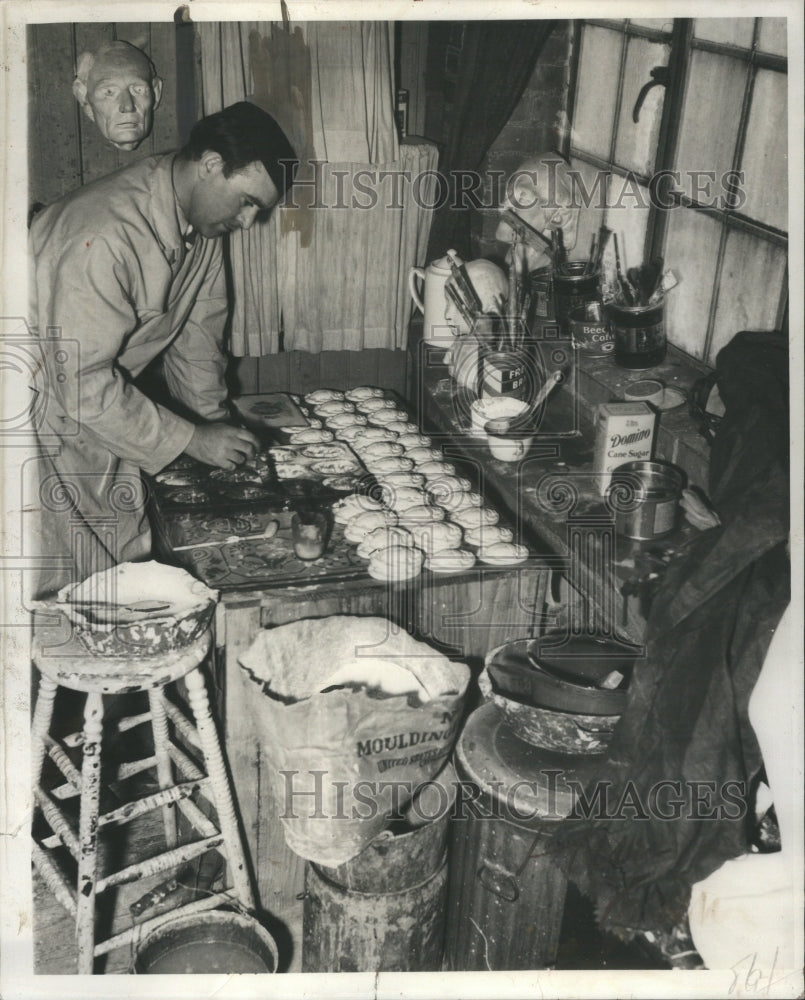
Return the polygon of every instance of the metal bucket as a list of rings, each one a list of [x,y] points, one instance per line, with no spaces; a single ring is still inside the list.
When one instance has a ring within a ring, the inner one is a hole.
[[[316,865],[321,874],[334,884],[355,891],[369,893],[383,893],[396,892],[412,887],[433,874],[443,863],[447,842],[450,815],[456,793],[454,768],[449,763],[433,781],[422,786],[407,812],[409,822],[394,824],[368,844],[355,858],[335,867]]]
[[[438,870],[424,880],[399,892],[367,893],[347,889],[330,881],[314,863],[307,864],[303,918],[302,972],[395,972],[438,971],[441,965],[447,880],[446,856],[442,856]]]
[[[675,527],[684,479],[682,471],[672,464],[654,461],[639,461],[627,463],[614,469],[606,497],[607,505],[615,514],[616,531],[623,536],[638,540],[652,540],[669,534]]]
[[[437,971],[441,965],[447,881],[447,844],[450,818],[456,793],[455,771],[449,763],[433,781],[421,786],[407,812],[408,823],[395,831],[395,824],[372,841],[360,854],[337,868],[309,863],[306,870],[306,892],[303,916],[303,972],[396,971]]]
[[[263,974],[276,972],[278,963],[277,947],[272,937],[254,918],[234,912],[211,910],[170,920],[161,925],[145,938],[138,947],[133,969],[136,974],[229,974],[245,973]]]

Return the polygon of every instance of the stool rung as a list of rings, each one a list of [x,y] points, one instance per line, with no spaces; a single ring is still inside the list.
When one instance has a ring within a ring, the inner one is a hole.
[[[34,791],[34,795],[44,817],[51,828],[71,854],[77,859],[79,854],[79,843],[78,838],[57,806],[52,802],[47,794],[38,786]]]
[[[196,728],[192,724],[178,707],[171,703],[167,697],[164,700],[165,712],[174,724],[178,732],[190,743],[197,749],[202,749]]]
[[[120,765],[116,772],[116,780],[119,781],[125,780],[143,771],[156,766],[156,756],[152,756],[138,760],[124,763]]]
[[[169,740],[168,750],[173,761],[184,777],[191,780],[201,780],[205,775],[181,749],[171,740]]]
[[[195,802],[187,799],[178,802],[178,808],[199,833],[203,836],[213,836],[218,833],[218,829],[215,825],[202,811]]]
[[[132,882],[181,865],[206,852],[207,850],[220,847],[224,840],[223,834],[217,834],[189,844],[183,845],[144,861],[127,867],[111,874],[105,878],[98,880],[96,887],[96,892],[101,893],[111,887]]]
[[[72,798],[80,794],[80,788],[76,788],[71,782],[66,782],[50,790],[50,794],[54,799],[63,800]]]
[[[95,957],[103,955],[117,948],[130,945],[137,942],[161,925],[182,916],[203,912],[221,905],[237,903],[237,897],[232,890],[226,890],[181,906],[143,922],[95,945]]]
[[[34,840],[31,850],[32,861],[36,869],[41,876],[47,887],[62,907],[68,911],[72,916],[76,915],[77,910],[75,892],[63,877],[51,860],[38,844]]]
[[[200,790],[209,783],[209,778],[204,780],[179,784],[125,804],[100,816],[98,822],[99,827],[111,824],[124,824],[158,808],[174,803],[191,795]]]
[[[44,740],[48,755],[58,767],[64,777],[66,778],[69,785],[75,788],[75,793],[80,792],[81,786],[81,776],[79,771],[62,748],[50,735],[44,737]]]
[[[120,718],[115,725],[118,732],[124,732],[134,728],[139,725],[143,724],[151,720],[151,715],[150,711],[146,711],[137,715]]]
[[[124,717],[117,720],[112,721],[107,724],[107,732],[111,733],[115,732],[120,733],[125,732],[151,720],[151,715],[150,711],[146,711],[137,715]],[[84,740],[84,735],[82,731],[78,731],[65,736],[62,741],[65,745],[71,748],[77,748],[83,746]]]

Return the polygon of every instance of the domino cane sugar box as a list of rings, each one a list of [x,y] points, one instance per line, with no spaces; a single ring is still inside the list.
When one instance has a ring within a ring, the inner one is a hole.
[[[613,470],[628,462],[650,460],[652,456],[655,430],[656,414],[645,401],[605,403],[599,405],[595,439],[594,470],[598,477],[598,490],[603,496],[609,484]]]

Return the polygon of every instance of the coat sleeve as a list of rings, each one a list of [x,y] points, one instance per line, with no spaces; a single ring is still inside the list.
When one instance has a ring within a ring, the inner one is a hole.
[[[193,434],[193,424],[150,400],[125,377],[116,361],[138,322],[130,297],[127,267],[105,239],[84,235],[63,245],[54,255],[46,249],[35,262],[36,319],[41,337],[47,328],[58,329],[59,339],[44,338],[43,343],[49,383],[66,429],[73,420],[80,431],[87,427],[116,457],[133,463],[153,475],[184,451]],[[70,359],[67,365],[59,361],[66,356]]]
[[[202,289],[181,331],[164,354],[162,361],[163,377],[171,395],[205,420],[225,420],[230,416],[226,406],[227,391],[225,378],[227,359],[223,344],[224,332],[227,315],[227,302],[225,273],[220,239],[215,239],[208,249],[211,254],[210,267]]]

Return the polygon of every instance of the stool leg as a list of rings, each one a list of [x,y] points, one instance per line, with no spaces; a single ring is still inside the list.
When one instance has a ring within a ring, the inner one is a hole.
[[[33,787],[37,788],[40,784],[46,750],[45,740],[48,735],[52,718],[57,687],[55,682],[42,675],[40,680],[35,709],[31,727],[32,747],[32,769],[31,774]]]
[[[164,692],[161,688],[148,692],[152,723],[152,727],[159,786],[163,790],[169,788],[174,784],[172,767],[169,750],[169,737],[167,716],[164,701]],[[174,848],[177,844],[177,823],[176,812],[173,805],[165,805],[162,810],[167,848]]]
[[[100,793],[103,708],[102,694],[93,693],[88,695],[84,710],[82,781],[80,808],[79,835],[78,883],[76,929],[78,952],[78,974],[92,974],[94,961],[95,919],[95,903],[97,872],[97,837]]]
[[[194,668],[185,677],[189,703],[194,715],[200,743],[205,759],[207,772],[210,778],[221,831],[223,836],[236,894],[247,909],[254,909],[255,901],[251,887],[230,788],[216,729],[210,710],[208,696],[203,676],[199,668]]]

